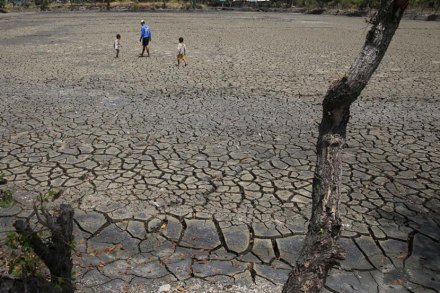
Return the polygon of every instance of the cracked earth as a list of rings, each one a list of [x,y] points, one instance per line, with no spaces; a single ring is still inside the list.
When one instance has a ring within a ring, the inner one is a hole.
[[[0,210],[0,239],[3,243],[15,219],[29,216],[35,196],[51,189],[62,191],[53,204],[70,203],[75,209],[75,256],[76,286],[79,292],[156,292],[161,285],[170,284],[173,290],[186,288],[192,292],[274,292],[279,291],[298,255],[306,229],[311,207],[311,188],[315,156],[314,147],[321,113],[320,102],[331,81],[342,76],[359,51],[368,29],[362,18],[263,13],[37,13],[17,14],[11,13],[0,17],[1,42],[0,47],[0,168],[8,182],[0,188],[12,190],[17,205]],[[353,107],[344,162],[341,210],[344,226],[340,242],[347,252],[347,259],[330,272],[324,292],[439,292],[440,288],[440,109],[439,22],[403,21],[381,65],[358,101]],[[138,23],[143,17],[152,29],[151,58],[139,58]],[[175,50],[179,36],[184,36],[187,47],[189,67],[175,68]],[[122,34],[120,59],[114,59],[113,41],[116,33]],[[7,274],[5,259],[1,259],[1,274]]]

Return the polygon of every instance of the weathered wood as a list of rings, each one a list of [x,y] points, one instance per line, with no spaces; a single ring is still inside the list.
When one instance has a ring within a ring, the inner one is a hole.
[[[317,157],[313,182],[312,199],[312,215],[309,223],[308,230],[297,264],[291,272],[283,289],[283,293],[314,292],[319,292],[325,284],[326,277],[330,268],[336,264],[344,257],[343,249],[338,246],[337,241],[340,234],[342,224],[339,214],[340,192],[340,184],[342,173],[342,149],[345,144],[347,126],[350,116],[350,106],[358,97],[379,65],[389,45],[407,6],[409,0],[382,0],[380,9],[371,22],[372,26],[366,37],[364,45],[360,53],[345,76],[336,82],[330,87],[323,100],[323,109],[317,144]]]
[[[60,214],[56,219],[46,211],[42,209],[44,221],[36,210],[36,214],[39,221],[51,231],[51,239],[48,243],[43,242],[36,232],[32,230],[28,222],[21,220],[16,221],[14,224],[16,231],[27,239],[35,254],[39,256],[48,268],[51,275],[51,284],[54,290],[65,293],[74,292],[72,282],[72,262],[71,255],[73,240],[73,219],[74,211],[69,205],[60,204]]]

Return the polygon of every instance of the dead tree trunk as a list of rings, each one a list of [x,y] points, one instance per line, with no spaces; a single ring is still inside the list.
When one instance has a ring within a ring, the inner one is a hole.
[[[43,242],[41,238],[32,229],[26,221],[19,220],[14,223],[17,233],[21,234],[29,243],[36,255],[38,255],[49,269],[51,276],[51,281],[52,289],[58,288],[62,290],[54,290],[54,292],[70,293],[74,293],[72,282],[72,263],[71,254],[73,243],[73,218],[74,210],[68,205],[60,204],[60,215],[56,219],[42,208],[42,212],[45,219],[40,218],[37,209],[35,212],[40,223],[50,229],[51,233],[51,240],[47,243]]]
[[[345,76],[330,87],[323,100],[323,109],[317,144],[317,158],[313,182],[312,201],[312,214],[302,250],[296,265],[291,272],[283,289],[283,293],[314,292],[319,292],[325,284],[326,277],[329,269],[344,257],[343,249],[338,246],[336,242],[340,234],[341,226],[341,220],[339,214],[340,192],[340,184],[342,172],[341,150],[345,144],[347,125],[349,121],[351,104],[357,99],[381,61],[390,43],[408,3],[408,0],[381,0],[381,6],[376,16],[371,20],[372,26],[366,37],[365,43],[359,55]]]

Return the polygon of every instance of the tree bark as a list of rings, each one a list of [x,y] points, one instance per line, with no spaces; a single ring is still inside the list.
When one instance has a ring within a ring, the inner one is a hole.
[[[344,258],[344,251],[337,243],[340,233],[342,224],[339,214],[340,192],[340,184],[342,173],[342,149],[345,145],[346,133],[350,115],[350,106],[358,97],[379,65],[397,29],[403,14],[408,4],[408,0],[381,0],[381,5],[378,12],[371,21],[372,26],[366,37],[364,45],[359,55],[345,76],[330,86],[323,100],[323,109],[317,144],[317,157],[313,182],[312,199],[312,213],[304,243],[298,260],[283,288],[283,293],[314,292],[319,292],[325,284],[326,277],[330,268]]]

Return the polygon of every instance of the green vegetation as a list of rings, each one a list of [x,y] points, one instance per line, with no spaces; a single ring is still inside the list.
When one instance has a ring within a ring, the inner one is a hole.
[[[139,9],[139,3],[136,1],[134,1],[131,6],[131,9],[134,11],[138,11]]]
[[[25,278],[29,276],[36,276],[41,277],[41,273],[44,268],[44,264],[40,258],[34,253],[30,243],[30,235],[19,234],[16,232],[9,232],[7,235],[6,245],[13,250],[12,257],[9,263],[8,271],[14,278]],[[46,193],[40,194],[37,198],[36,206],[41,210],[45,209],[45,204],[57,194],[51,190]],[[0,203],[0,207],[9,207],[15,204],[15,202],[10,191],[4,191]],[[51,235],[48,229],[43,229],[36,234],[45,242],[47,242]],[[75,244],[73,242],[71,248],[73,249]]]
[[[24,278],[30,276],[41,276],[41,270],[44,265],[40,258],[34,253],[29,241],[27,238],[15,232],[8,232],[7,238],[6,245],[15,251],[12,254],[12,258],[9,262],[8,273],[17,278]]]
[[[9,232],[7,235],[6,245],[9,249],[8,266],[8,272],[13,278],[24,280],[39,280],[38,283],[28,283],[32,286],[41,286],[42,292],[46,292],[46,289],[51,288],[49,292],[73,292],[72,282],[74,279],[74,274],[72,270],[71,253],[75,248],[76,244],[72,235],[73,223],[73,210],[70,206],[61,204],[59,211],[54,211],[51,215],[46,204],[53,200],[58,194],[57,192],[50,190],[47,192],[39,195],[34,202],[34,212],[26,219],[17,220],[14,224],[16,232]],[[2,202],[10,204],[14,201],[10,192],[3,192]],[[31,218],[35,217],[40,225],[31,228]],[[54,257],[58,261],[62,262],[66,266],[59,266],[54,263]],[[60,221],[61,218],[66,221]]]
[[[94,0],[76,0],[56,2],[55,0],[24,0],[22,7],[29,8],[38,7],[42,10],[48,10],[52,8],[67,8],[74,9],[78,7],[86,7],[100,8],[103,10],[110,10],[113,8],[120,8],[135,11],[153,9],[203,9],[207,7],[251,7],[264,9],[265,8],[278,8],[287,9],[291,8],[311,10],[318,9],[322,10],[326,9],[350,11],[365,11],[371,9],[378,9],[380,0],[271,0],[257,3],[244,0],[232,1],[234,0],[155,0],[151,1],[141,0],[105,0],[100,1]],[[440,0],[410,0],[410,7],[421,12],[437,14],[440,6]],[[10,0],[0,0],[0,9],[4,9],[8,5],[12,5]]]
[[[50,4],[49,0],[42,0],[41,4],[40,5],[40,10],[45,11],[45,10],[49,10],[49,4]]]
[[[8,208],[14,206],[16,202],[12,195],[12,192],[8,191],[9,190],[4,191],[0,190],[0,208]]]
[[[40,205],[40,209],[44,209],[45,207],[45,205],[44,204],[49,202],[49,200],[53,199],[53,197],[58,193],[54,192],[56,191],[50,190],[49,191],[43,194],[38,195],[37,198],[38,201]]]

